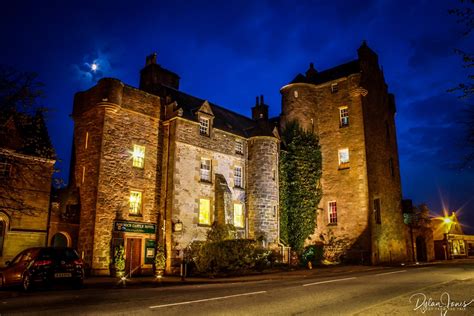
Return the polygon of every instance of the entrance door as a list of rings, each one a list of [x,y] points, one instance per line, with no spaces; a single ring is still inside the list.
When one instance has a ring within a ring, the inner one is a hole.
[[[428,261],[427,260],[426,245],[424,238],[420,236],[419,235],[416,239],[416,247],[417,261],[424,262]]]
[[[142,247],[141,246],[141,239],[137,238],[127,238],[126,243],[127,241],[126,252],[126,259],[125,272],[130,276],[140,274],[141,251]]]

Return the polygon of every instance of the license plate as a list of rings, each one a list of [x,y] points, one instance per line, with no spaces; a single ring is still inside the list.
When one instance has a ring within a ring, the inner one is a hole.
[[[68,277],[72,277],[72,274],[70,273],[55,273],[55,278],[61,278]]]

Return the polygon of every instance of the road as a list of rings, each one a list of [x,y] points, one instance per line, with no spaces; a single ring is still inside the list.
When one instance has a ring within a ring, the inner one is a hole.
[[[259,281],[162,287],[138,287],[122,289],[106,289],[88,288],[80,290],[51,290],[17,294],[12,297],[0,299],[0,315],[18,314],[65,315],[71,314],[105,315],[281,315],[474,315],[474,263],[458,263],[413,267],[388,268],[369,271],[343,273],[327,276],[315,273],[306,275],[291,275]],[[446,308],[449,299],[450,308]]]

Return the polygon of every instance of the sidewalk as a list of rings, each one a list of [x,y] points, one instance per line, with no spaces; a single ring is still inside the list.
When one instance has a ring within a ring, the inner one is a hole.
[[[302,268],[297,268],[288,271],[276,270],[268,271],[256,274],[228,277],[217,277],[213,278],[205,277],[187,277],[183,279],[179,276],[163,276],[161,279],[154,276],[136,276],[122,280],[117,277],[90,277],[84,280],[84,286],[87,288],[111,288],[165,286],[195,285],[200,284],[216,284],[246,282],[252,282],[308,277],[319,277],[323,278],[329,276],[348,274],[356,272],[362,272],[389,269],[394,267],[380,266],[365,266],[338,265],[334,266],[319,266],[315,267],[311,270]]]

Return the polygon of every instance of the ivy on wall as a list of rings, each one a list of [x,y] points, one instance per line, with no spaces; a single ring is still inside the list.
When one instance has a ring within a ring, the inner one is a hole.
[[[322,195],[322,191],[320,185],[320,181],[322,170],[322,161],[319,141],[316,135],[301,128],[297,122],[288,122],[283,130],[281,135],[282,145],[279,170],[280,174],[280,232],[281,240],[295,250],[299,252],[303,250],[305,240],[314,232],[316,223],[316,213],[318,205]]]

